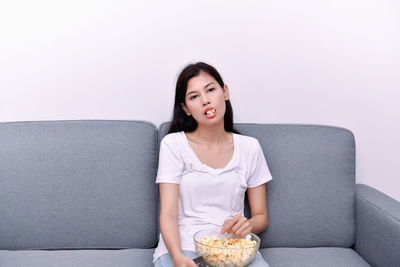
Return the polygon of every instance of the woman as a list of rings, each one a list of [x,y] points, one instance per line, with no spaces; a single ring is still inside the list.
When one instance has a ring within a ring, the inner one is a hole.
[[[195,64],[191,64],[184,68],[177,81],[173,119],[168,133],[161,141],[158,171],[156,181],[159,185],[160,193],[160,240],[153,257],[155,267],[193,267],[197,266],[192,259],[197,257],[193,239],[194,232],[209,228],[220,228],[222,234],[226,232],[241,236],[264,231],[268,225],[265,183],[272,179],[260,145],[257,139],[239,134],[233,127],[233,115],[228,88],[215,68],[207,64],[200,62]],[[244,196],[247,191],[251,214],[250,220],[243,216],[244,204]],[[268,266],[259,253],[249,266]]]

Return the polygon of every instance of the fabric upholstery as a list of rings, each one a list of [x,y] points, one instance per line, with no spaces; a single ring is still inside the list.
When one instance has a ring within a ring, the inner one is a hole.
[[[234,127],[243,134],[256,137],[263,148],[271,172],[274,179],[267,185],[267,191],[269,219],[269,226],[265,232],[260,235],[263,242],[261,247],[292,246],[296,247],[335,246],[349,247],[354,243],[355,229],[355,213],[354,209],[355,201],[355,143],[353,134],[348,130],[336,127],[311,125],[259,125],[245,123]]]
[[[84,120],[80,121],[57,121],[0,123],[0,267],[38,266],[43,267],[86,266],[131,266],[150,267],[159,232],[158,214],[159,210],[158,188],[155,182],[158,163],[159,143],[168,131],[169,122],[161,124],[158,131],[154,124],[144,121],[123,121]],[[367,261],[373,266],[400,266],[399,250],[400,230],[400,203],[365,185],[355,185],[355,143],[353,134],[348,130],[337,127],[315,125],[238,123],[234,126],[242,134],[256,137],[259,141],[267,160],[273,179],[267,186],[269,228],[259,235],[262,241],[260,252],[271,267],[278,266],[370,266]],[[247,202],[245,214],[250,214]],[[356,239],[355,250],[350,248]]]
[[[348,248],[328,247],[318,247],[316,248],[271,248],[261,249],[260,251],[267,263],[272,267],[344,267],[366,267],[370,266],[365,260],[352,249]]]
[[[70,250],[48,251],[34,251],[30,250],[24,251],[0,251],[0,266],[3,267],[153,267],[152,258],[155,249],[124,249],[122,250]]]
[[[357,185],[356,204],[357,232],[355,247],[356,251],[361,254],[364,258],[374,266],[400,266],[400,203],[375,189],[368,186],[359,184]]]
[[[156,229],[156,208],[157,196],[154,181],[156,173],[157,145],[157,129],[152,123],[138,121],[50,121],[44,122],[0,123],[0,204],[0,249],[111,248],[145,248],[153,246],[157,242]]]

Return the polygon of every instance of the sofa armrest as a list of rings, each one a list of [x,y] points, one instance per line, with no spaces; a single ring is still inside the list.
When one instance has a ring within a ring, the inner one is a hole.
[[[369,186],[361,184],[356,184],[356,233],[355,250],[366,260],[373,266],[400,266],[400,203],[381,192]]]

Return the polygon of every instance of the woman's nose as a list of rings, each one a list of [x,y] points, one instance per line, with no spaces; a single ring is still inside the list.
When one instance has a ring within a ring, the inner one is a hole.
[[[205,106],[210,103],[209,98],[208,100],[207,96],[203,95],[201,98],[203,105],[204,106]]]
[[[210,101],[206,99],[207,100],[203,101],[203,106],[205,106],[211,103],[210,102]]]

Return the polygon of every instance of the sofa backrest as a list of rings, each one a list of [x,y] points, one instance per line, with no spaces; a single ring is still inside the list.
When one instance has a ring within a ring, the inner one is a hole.
[[[0,123],[0,249],[52,249],[75,248],[146,248],[155,245],[157,241],[157,195],[155,181],[158,157],[157,136],[157,128],[149,122],[137,121],[49,121],[45,122],[30,122]]]
[[[297,247],[334,246],[349,247],[354,243],[355,235],[355,142],[353,134],[348,130],[338,127],[311,125],[277,124],[261,124],[240,123],[233,125],[241,134],[256,137],[261,145],[273,178],[267,185],[267,197],[269,220],[269,227],[260,235],[262,242],[261,247],[271,247],[286,246]],[[167,133],[170,123],[166,122],[159,127],[159,143]]]
[[[157,219],[158,192],[155,180],[157,169],[159,143],[168,131],[169,122],[161,124],[158,131],[152,123],[141,121],[59,121],[0,123],[0,249],[124,248],[149,248],[158,242]],[[259,235],[262,240],[262,247],[285,246],[310,247],[315,246],[350,246],[354,243],[355,227],[355,143],[353,134],[346,129],[329,126],[237,123],[234,127],[242,134],[258,138],[262,147],[274,179],[267,184],[268,211],[270,224],[267,230]]]

